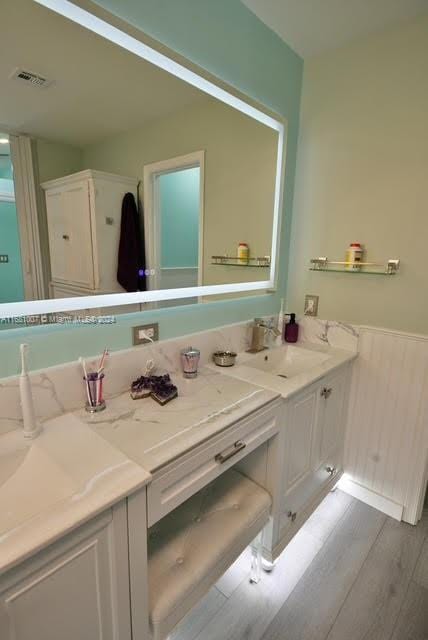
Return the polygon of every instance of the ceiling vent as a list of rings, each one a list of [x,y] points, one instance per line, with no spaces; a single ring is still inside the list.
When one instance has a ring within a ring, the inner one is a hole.
[[[46,88],[52,85],[53,81],[33,72],[20,68],[16,68],[10,76],[10,79],[16,80],[22,83],[40,88]]]

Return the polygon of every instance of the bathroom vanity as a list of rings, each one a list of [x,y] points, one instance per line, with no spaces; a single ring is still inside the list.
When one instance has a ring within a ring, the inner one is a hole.
[[[110,397],[107,410],[93,417],[81,409],[45,421],[43,433],[29,447],[23,444],[19,429],[2,435],[2,460],[0,534],[0,627],[2,640],[92,639],[97,637],[122,639],[150,637],[147,555],[147,536],[150,528],[205,486],[233,467],[267,490],[272,499],[271,518],[263,533],[263,552],[267,561],[273,561],[340,477],[349,373],[354,353],[340,350],[285,346],[253,356],[241,352],[238,365],[225,373],[212,365],[204,366],[197,380],[178,380],[179,397],[163,408],[150,399],[133,401],[127,392]]]
[[[275,560],[295,534],[330,490],[336,485],[342,474],[343,455],[346,417],[352,361],[349,352],[327,349],[317,346],[288,345],[259,353],[255,356],[246,353],[241,356],[239,365],[230,370],[230,375],[249,380],[262,387],[277,391],[283,399],[280,416],[279,471],[277,477],[276,495],[271,522],[264,533],[264,555],[270,561]]]

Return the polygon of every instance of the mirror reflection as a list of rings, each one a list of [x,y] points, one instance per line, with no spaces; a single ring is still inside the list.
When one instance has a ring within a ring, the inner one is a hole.
[[[2,95],[0,103],[0,302],[83,296],[269,279],[278,139],[277,132],[96,35],[29,0],[17,0],[2,7],[2,54],[0,60]],[[122,308],[127,312],[141,308],[136,305]]]

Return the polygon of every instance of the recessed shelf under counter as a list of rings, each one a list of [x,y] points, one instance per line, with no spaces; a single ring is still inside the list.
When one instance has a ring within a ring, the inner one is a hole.
[[[359,263],[343,261],[332,261],[325,257],[311,259],[309,270],[314,271],[350,274],[376,275],[387,276],[391,276],[398,273],[400,266],[400,259],[389,259],[387,263],[365,262],[359,262]]]

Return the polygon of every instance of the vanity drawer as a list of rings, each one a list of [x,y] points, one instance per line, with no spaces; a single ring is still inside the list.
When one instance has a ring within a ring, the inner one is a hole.
[[[279,420],[280,402],[277,401],[243,419],[182,456],[155,474],[151,483],[147,488],[148,518],[148,526],[152,525],[226,470],[235,464],[263,443],[279,432]]]

